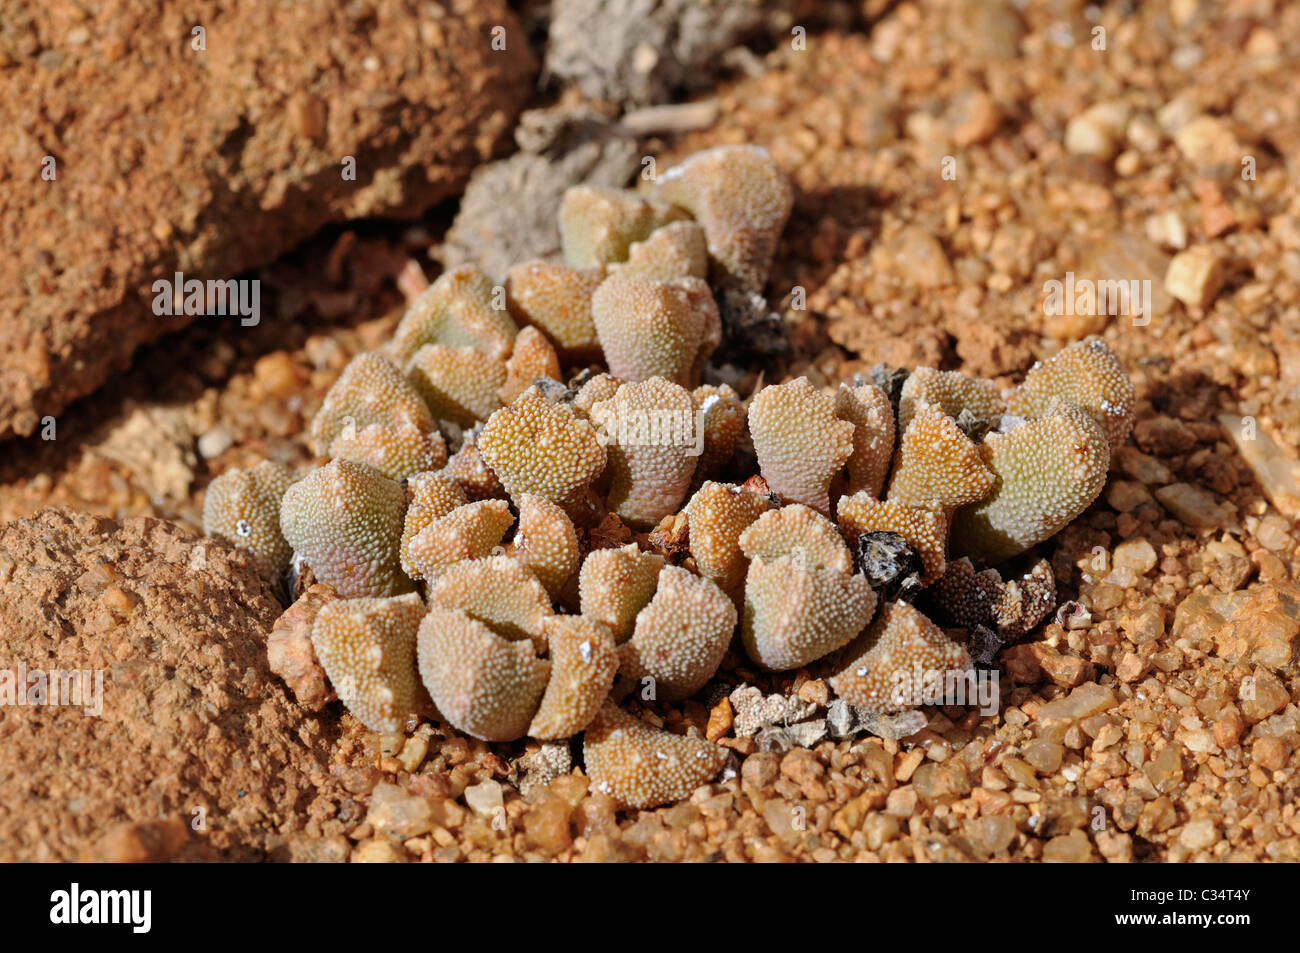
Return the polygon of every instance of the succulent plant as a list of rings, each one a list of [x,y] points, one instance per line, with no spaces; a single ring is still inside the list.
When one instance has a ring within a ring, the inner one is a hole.
[[[765,149],[753,145],[718,146],[698,153],[658,177],[653,192],[654,196],[689,211],[705,232],[711,266],[721,287],[759,293],[765,284],[778,241],[793,206],[793,189],[785,174]]]
[[[505,290],[471,265],[449,270],[412,303],[383,352],[358,354],[331,388],[310,428],[316,453],[334,459],[291,486],[288,471],[269,463],[214,479],[205,501],[205,530],[248,548],[271,574],[295,553],[343,597],[319,610],[311,639],[331,682],[348,709],[372,730],[395,731],[417,710],[420,678],[444,718],[459,731],[489,741],[565,739],[585,730],[584,754],[593,789],[628,807],[650,807],[686,796],[721,770],[726,750],[702,739],[663,732],[619,708],[610,693],[636,681],[653,683],[657,700],[696,696],[714,677],[733,639],[765,671],[790,671],[822,660],[839,667],[829,683],[843,700],[885,714],[917,704],[896,690],[918,669],[968,673],[971,655],[929,618],[1011,641],[1038,625],[1055,604],[1055,582],[1047,560],[1007,577],[991,565],[1048,539],[1091,504],[1131,426],[1135,392],[1114,353],[1097,338],[1066,347],[1004,394],[992,381],[925,367],[823,389],[804,377],[763,387],[747,401],[721,380],[730,372],[707,367],[722,342],[724,308],[734,340],[736,308],[758,304],[794,194],[785,175],[764,149],[730,145],[698,154],[660,176],[645,194],[593,186],[570,189],[558,215],[564,264],[535,261],[513,267]],[[748,473],[750,441],[761,475]]]
[[[750,400],[749,425],[761,473],[771,489],[786,502],[806,504],[826,516],[830,513],[830,484],[845,466],[854,450],[854,424],[836,416],[834,402],[811,385],[806,377],[788,383],[765,387]]]
[[[418,392],[387,359],[377,353],[363,353],[353,359],[330,390],[312,423],[312,435],[317,454],[347,459],[370,465],[392,479],[399,480],[418,472],[440,468],[446,461],[446,445],[428,408]]]
[[[686,387],[696,387],[702,367],[721,340],[721,323],[716,304],[706,284],[698,278],[684,278],[666,282],[626,272],[611,275],[597,289],[592,298],[592,313],[598,337],[610,372],[620,379],[635,382],[659,376]]]
[[[594,790],[629,808],[649,808],[680,800],[717,775],[727,760],[726,750],[704,739],[672,734],[653,727],[607,702],[587,728],[583,745],[583,758]]]
[[[312,645],[331,682],[344,704],[361,722],[374,731],[390,732],[399,730],[416,709],[417,685],[414,672],[416,635],[426,608],[416,593],[410,593],[402,596],[335,600],[321,607],[312,626]]]
[[[285,539],[311,567],[319,580],[330,584],[345,598],[393,596],[411,591],[415,586],[400,568],[400,550],[406,503],[404,488],[371,466],[338,458],[288,488],[281,503],[280,522]]]
[[[445,272],[408,307],[389,345],[389,350],[396,363],[404,365],[425,344],[440,344],[452,347],[472,347],[500,361],[509,357],[518,328],[508,312],[504,295],[499,302],[496,287],[490,278],[472,265],[464,265]]]
[[[565,262],[574,268],[590,268],[627,260],[632,243],[646,240],[658,229],[672,222],[688,219],[686,213],[670,204],[620,189],[598,186],[580,185],[568,190],[563,198],[559,214],[559,234]]]
[[[202,519],[205,534],[225,540],[254,554],[263,574],[272,577],[286,569],[294,551],[281,530],[279,517],[282,498],[294,479],[286,467],[270,461],[263,461],[251,468],[228,470],[210,482],[205,495]]]

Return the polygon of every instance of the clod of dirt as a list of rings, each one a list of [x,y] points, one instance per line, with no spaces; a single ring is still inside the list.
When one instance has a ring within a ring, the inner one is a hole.
[[[330,789],[328,739],[320,724],[302,713],[267,667],[264,636],[281,610],[250,556],[167,522],[138,518],[119,521],[49,508],[0,528],[0,629],[6,633],[6,654],[0,674],[0,790],[0,858],[7,861],[102,859],[260,860],[306,824],[319,793]],[[77,671],[77,679],[54,677]]]
[[[32,432],[40,419],[99,386],[140,346],[182,326],[190,316],[155,312],[157,296],[182,302],[187,291],[157,290],[154,281],[228,278],[271,261],[329,223],[356,217],[410,217],[459,192],[473,167],[491,156],[529,92],[536,64],[518,22],[501,0],[451,3],[434,19],[414,0],[377,0],[366,5],[247,4],[204,15],[169,0],[156,5],[110,4],[90,10],[74,31],[104,42],[55,43],[41,53],[38,38],[58,38],[69,32],[60,12],[41,4],[25,5],[7,20],[0,56],[0,102],[33,104],[0,147],[0,166],[14,178],[0,193],[0,218],[11,254],[0,260],[0,286],[8,289],[0,323],[0,434]],[[271,302],[259,300],[260,316],[229,314],[233,329],[270,312]]]

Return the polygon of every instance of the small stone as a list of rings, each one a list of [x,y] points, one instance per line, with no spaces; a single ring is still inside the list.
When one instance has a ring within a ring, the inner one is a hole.
[[[1129,119],[1129,108],[1121,102],[1096,104],[1071,119],[1065,129],[1064,142],[1066,150],[1072,154],[1093,156],[1106,161],[1114,156]]]
[[[1153,502],[1153,496],[1142,483],[1138,482],[1122,480],[1112,480],[1106,491],[1106,501],[1116,511],[1126,513],[1131,512],[1139,507]]]
[[[1214,724],[1213,733],[1217,747],[1225,750],[1235,747],[1245,726],[1244,720],[1239,712],[1235,708],[1229,707],[1219,715]]]
[[[309,587],[288,610],[276,620],[266,640],[267,659],[270,669],[283,680],[292,692],[298,704],[310,711],[318,711],[336,698],[311,642],[311,632],[317,614],[322,606],[338,598],[337,591],[327,584],[318,583]]]
[[[1169,745],[1164,748],[1150,761],[1143,766],[1143,771],[1154,788],[1161,794],[1168,794],[1183,782],[1183,764],[1181,755],[1177,747]]]
[[[1148,238],[1155,243],[1177,250],[1185,249],[1187,242],[1187,228],[1182,219],[1176,211],[1169,210],[1148,217],[1146,221],[1146,233]]]
[[[989,856],[1001,853],[1009,847],[1016,834],[1016,825],[1012,818],[1004,815],[994,815],[969,819],[964,823],[963,830],[973,849],[980,855]]]
[[[570,827],[570,806],[563,798],[551,796],[547,798],[524,817],[524,828],[526,843],[552,857],[562,854],[572,846]]]
[[[1262,721],[1285,707],[1290,701],[1289,693],[1280,679],[1262,668],[1256,668],[1251,681],[1243,684],[1239,699],[1241,712],[1247,721],[1252,723]]]
[[[1115,707],[1119,703],[1110,688],[1094,683],[1086,683],[1076,688],[1067,696],[1053,700],[1040,708],[1037,715],[1040,720],[1053,719],[1078,720]]]
[[[992,629],[982,625],[976,625],[971,631],[971,639],[968,650],[975,665],[988,666],[992,665],[997,653],[1005,643]]]
[[[1289,523],[1274,513],[1270,513],[1261,520],[1255,531],[1255,538],[1267,549],[1274,552],[1280,552],[1290,549],[1293,543],[1289,530]]]
[[[1044,643],[1034,643],[1029,646],[1041,670],[1053,683],[1063,688],[1074,688],[1093,677],[1094,671],[1090,663],[1075,655],[1058,653]]]
[[[1129,568],[1139,575],[1143,575],[1155,568],[1158,562],[1157,552],[1145,538],[1136,538],[1128,540],[1116,547],[1112,559],[1113,566],[1120,568]]]
[[[945,251],[939,241],[923,227],[918,225],[909,225],[902,228],[888,244],[888,250],[892,257],[895,270],[907,284],[923,288],[932,288],[952,284],[955,280],[955,274]]]
[[[911,736],[926,727],[926,716],[920,711],[915,709],[892,715],[866,711],[858,708],[858,714],[860,727],[871,734],[887,740],[898,740]]]
[[[803,748],[810,748],[827,735],[827,727],[825,721],[820,720],[808,721],[789,726],[786,730],[793,744]]]
[[[1155,490],[1156,499],[1175,517],[1197,529],[1231,529],[1236,522],[1226,504],[1222,504],[1204,489],[1188,483],[1174,483]]]
[[[1061,744],[1040,739],[1031,742],[1022,749],[1023,759],[1033,766],[1039,773],[1044,775],[1054,773],[1060,766],[1064,752],[1064,748]]]
[[[396,841],[404,841],[429,831],[432,824],[431,804],[424,798],[408,794],[399,786],[385,782],[377,785],[371,795],[371,800],[366,819],[377,833]]]
[[[1125,613],[1118,618],[1118,623],[1126,638],[1136,645],[1144,645],[1163,637],[1165,630],[1165,608],[1152,600],[1133,611]]]
[[[1218,419],[1233,446],[1250,468],[1269,499],[1283,514],[1294,519],[1300,515],[1300,461],[1290,457],[1272,436],[1252,420],[1249,427],[1244,417],[1231,414],[1222,414]]]
[[[205,459],[210,460],[218,457],[233,445],[234,438],[229,429],[224,425],[218,424],[207,431],[198,438],[197,445],[200,455]]]
[[[823,679],[811,679],[801,684],[795,695],[802,701],[819,709],[825,707],[829,701],[830,689],[828,683]]]
[[[1181,845],[1191,850],[1199,850],[1208,848],[1220,838],[1214,822],[1212,818],[1203,818],[1188,822],[1180,831],[1178,840]]]
[[[1255,740],[1251,748],[1251,762],[1268,771],[1280,771],[1286,766],[1288,755],[1287,745],[1282,739],[1274,736],[1264,736]]]
[[[1133,446],[1122,446],[1114,453],[1114,461],[1122,472],[1146,485],[1165,484],[1171,481],[1172,476],[1168,468],[1159,459],[1142,452]]]
[[[713,708],[710,712],[705,734],[708,741],[715,741],[729,733],[733,724],[733,713],[731,704],[727,698],[722,698]]]
[[[1218,117],[1201,115],[1190,119],[1175,132],[1173,138],[1179,150],[1187,161],[1197,166],[1228,165],[1238,167],[1243,154],[1242,148],[1226,121]]]
[[[1134,439],[1143,450],[1163,456],[1171,456],[1190,452],[1198,443],[1196,434],[1189,426],[1179,419],[1166,416],[1155,416],[1138,421],[1133,428]]]
[[[758,752],[747,757],[742,765],[741,772],[742,783],[745,787],[757,790],[761,790],[772,784],[778,776],[780,762],[776,755],[769,752]]]
[[[350,862],[357,863],[404,863],[408,861],[408,857],[401,847],[387,840],[377,838],[364,841],[356,846],[353,850]]]
[[[406,739],[397,755],[397,759],[402,765],[403,769],[409,773],[413,773],[423,763],[428,751],[428,738],[422,734],[418,734]]]
[[[1165,288],[1169,294],[1190,307],[1203,309],[1211,302],[1222,286],[1227,276],[1227,262],[1217,251],[1207,246],[1196,246],[1179,253],[1171,260],[1165,278]]]
[[[1082,830],[1076,829],[1068,833],[1054,837],[1044,846],[1042,860],[1047,863],[1082,863],[1091,862],[1094,858],[1092,843]]]
[[[496,781],[490,779],[466,788],[464,794],[466,804],[479,816],[491,818],[504,808],[504,793],[502,785]]]
[[[1132,683],[1137,681],[1145,675],[1149,667],[1148,660],[1132,652],[1126,652],[1116,667],[1116,677],[1127,683]]]
[[[1122,604],[1125,592],[1116,585],[1108,583],[1102,583],[1093,587],[1089,593],[1092,608],[1099,612],[1106,612]]]

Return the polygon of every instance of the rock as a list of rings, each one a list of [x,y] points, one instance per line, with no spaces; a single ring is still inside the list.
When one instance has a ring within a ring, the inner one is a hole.
[[[1257,668],[1253,673],[1251,682],[1243,682],[1239,697],[1240,711],[1248,723],[1260,722],[1284,708],[1290,701],[1290,697],[1285,686],[1281,680],[1263,668]]]
[[[1104,161],[1113,158],[1124,135],[1129,118],[1129,108],[1122,102],[1108,102],[1094,105],[1070,120],[1065,130],[1064,143],[1066,150],[1072,154],[1093,156]]]
[[[175,816],[166,820],[142,822],[127,821],[116,824],[101,839],[92,854],[94,860],[109,863],[153,863],[171,860],[181,852],[189,835],[189,827],[180,816]]]
[[[1293,519],[1300,517],[1300,461],[1290,457],[1268,432],[1260,429],[1252,417],[1248,426],[1245,418],[1234,414],[1221,414],[1218,419],[1233,446],[1248,465],[1271,502],[1283,513]]]
[[[348,860],[351,848],[349,841],[343,835],[335,835],[327,837],[313,837],[303,834],[290,838],[286,846],[288,858],[292,863],[343,863]]]
[[[1112,565],[1118,568],[1127,568],[1140,575],[1145,574],[1155,568],[1158,562],[1158,556],[1150,542],[1143,538],[1135,538],[1124,542],[1117,546],[1112,557]]]
[[[525,816],[524,821],[525,839],[529,846],[553,857],[563,853],[572,846],[572,838],[570,828],[571,807],[561,797],[549,797]]]
[[[267,639],[266,652],[269,669],[285,681],[300,706],[310,711],[318,711],[336,698],[325,672],[318,660],[311,642],[311,631],[317,614],[322,606],[339,597],[337,591],[327,584],[318,583],[309,587],[297,601],[276,620]]]
[[[827,735],[828,728],[825,721],[818,719],[789,726],[787,731],[793,744],[801,748],[810,748]]]
[[[906,225],[887,244],[887,252],[892,258],[893,267],[905,283],[920,288],[932,288],[952,284],[957,279],[945,250],[936,237],[920,225]]]
[[[1179,150],[1187,161],[1195,166],[1226,166],[1239,167],[1243,154],[1243,149],[1225,120],[1215,116],[1201,115],[1190,119],[1175,132],[1173,138]]]
[[[270,262],[331,222],[360,217],[414,217],[436,202],[458,195],[474,166],[490,157],[530,93],[536,65],[521,26],[502,0],[453,3],[441,17],[431,18],[415,0],[374,0],[363,8],[326,4],[252,4],[215,8],[203,23],[207,48],[194,50],[190,32],[195,14],[171,0],[154,9],[112,4],[90,10],[77,27],[124,48],[116,58],[100,54],[97,43],[65,48],[57,57],[24,56],[0,75],[0,99],[28,104],[27,119],[0,147],[0,167],[41,186],[0,191],[0,216],[22,240],[0,262],[0,286],[16,291],[22,309],[0,311],[0,436],[32,433],[41,417],[92,391],[127,363],[136,348],[184,325],[190,318],[155,314],[155,280],[225,279]],[[67,28],[56,9],[26,3],[27,30],[34,36],[62,36]],[[262,315],[228,315],[233,334]],[[492,49],[492,27],[505,28],[506,50]],[[39,179],[48,154],[56,160],[54,181]],[[150,43],[161,24],[177,42]],[[355,161],[355,178],[344,179],[345,156]]]
[[[1131,446],[1119,447],[1114,456],[1114,462],[1122,472],[1146,485],[1163,484],[1171,482],[1172,476],[1167,466],[1156,458],[1148,455]]]
[[[329,746],[321,726],[297,707],[267,666],[263,639],[280,610],[250,555],[167,522],[150,519],[109,520],[52,508],[0,528],[0,550],[14,561],[0,592],[0,630],[6,633],[6,667],[89,673],[82,705],[6,705],[0,760],[0,857],[6,860],[74,860],[95,852],[89,840],[115,823],[147,825],[178,820],[187,828],[202,815],[207,830],[191,829],[183,843],[155,851],[149,827],[118,835],[118,855],[161,852],[176,860],[263,860],[290,834],[306,825],[305,806],[318,794],[337,793],[329,774]],[[52,751],[75,753],[75,757],[49,757]]]
[[[408,857],[401,847],[386,840],[380,839],[370,839],[358,844],[352,853],[351,862],[356,863],[403,863],[408,862]]]
[[[1091,682],[1078,686],[1067,696],[1055,699],[1039,708],[1037,716],[1040,720],[1055,719],[1078,720],[1115,707],[1118,703],[1113,692],[1107,687]]]
[[[372,793],[366,821],[371,824],[377,834],[399,842],[429,832],[433,822],[431,806],[426,798],[409,794],[397,785],[385,782],[376,785]]]
[[[1161,794],[1168,794],[1183,782],[1183,763],[1181,754],[1177,746],[1170,744],[1160,750],[1154,758],[1143,766],[1143,771],[1154,788]]]
[[[887,740],[899,740],[915,734],[926,727],[926,716],[919,710],[915,709],[895,714],[882,714],[858,709],[859,728]]]
[[[1220,253],[1208,246],[1196,246],[1179,253],[1170,261],[1165,277],[1165,289],[1172,296],[1190,307],[1203,309],[1208,306],[1226,281],[1228,269],[1226,261]]]
[[[1187,453],[1196,447],[1198,441],[1194,432],[1184,423],[1177,419],[1164,416],[1141,419],[1135,424],[1133,432],[1134,440],[1147,452],[1163,456],[1171,456]]]
[[[725,736],[730,732],[733,722],[733,716],[731,704],[727,698],[723,698],[711,709],[705,733],[707,740],[714,741]]]
[[[1116,511],[1126,513],[1131,512],[1141,506],[1154,502],[1154,498],[1142,483],[1133,481],[1119,480],[1111,480],[1106,491],[1106,502]]]
[[[1064,752],[1063,745],[1042,739],[1037,739],[1024,746],[1022,753],[1024,759],[1040,773],[1045,775],[1054,773],[1060,766]]]
[[[1165,608],[1152,600],[1144,603],[1135,610],[1122,613],[1117,621],[1125,637],[1136,645],[1142,645],[1158,640],[1165,635]]]
[[[1195,485],[1181,482],[1158,488],[1155,492],[1156,499],[1176,518],[1198,529],[1225,529],[1235,527],[1236,521],[1229,504],[1219,502],[1210,493]]]
[[[197,461],[194,452],[194,436],[189,427],[183,408],[152,406],[132,409],[121,422],[109,425],[107,433],[95,447],[97,452],[127,468],[154,499],[175,503],[187,500]]]
[[[1230,662],[1245,661],[1279,672],[1290,669],[1295,653],[1295,642],[1300,633],[1300,587],[1288,582],[1271,584],[1257,584],[1247,590],[1225,593],[1211,587],[1202,587],[1183,600],[1176,611],[1172,631],[1172,638],[1213,639],[1217,654]]]
[[[217,424],[198,437],[197,445],[199,453],[205,460],[211,460],[217,458],[233,445],[234,438],[229,429],[224,424]]]
[[[464,794],[467,805],[478,815],[491,818],[504,808],[504,790],[501,784],[494,780],[490,779],[466,788]]]
[[[1004,814],[967,819],[963,824],[963,830],[975,851],[985,857],[1000,853],[1010,845],[1016,834],[1016,826],[1014,820]]]
[[[1084,831],[1077,829],[1050,839],[1044,847],[1042,858],[1044,863],[1086,863],[1095,860],[1092,844]]]
[[[856,568],[865,576],[870,586],[886,599],[892,599],[911,582],[911,586],[919,587],[919,577],[922,570],[922,563],[918,552],[902,537],[895,533],[873,530],[860,535],[854,555]]]

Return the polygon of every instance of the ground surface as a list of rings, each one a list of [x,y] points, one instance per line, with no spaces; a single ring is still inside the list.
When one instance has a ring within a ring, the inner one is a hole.
[[[1078,599],[1090,612],[1074,629],[1050,623],[998,657],[1004,694],[998,715],[928,708],[926,729],[900,741],[863,736],[782,751],[770,732],[753,733],[721,691],[744,683],[796,696],[815,715],[828,697],[818,670],[766,681],[729,655],[712,694],[649,716],[707,733],[735,751],[734,775],[667,809],[618,814],[577,769],[546,782],[571,753],[529,744],[487,746],[426,723],[405,739],[374,737],[333,706],[320,717],[334,789],[258,842],[268,856],[339,859],[1083,860],[1300,859],[1295,753],[1300,747],[1300,597],[1293,459],[1300,440],[1300,144],[1300,9],[1279,3],[1175,4],[1128,13],[1108,7],[1093,21],[1079,4],[1029,4],[1025,12],[974,1],[891,5],[869,33],[811,32],[802,51],[783,44],[718,89],[720,119],[709,129],[662,141],[661,162],[722,141],[766,144],[797,184],[797,203],[771,279],[774,301],[801,286],[808,309],[786,311],[795,350],[787,366],[747,369],[829,383],[878,363],[929,364],[1015,381],[1032,362],[1089,333],[1101,333],[1123,358],[1138,387],[1137,426],[1097,504],[1038,552],[1053,561],[1060,600]],[[439,212],[417,227],[368,226],[321,236],[266,273],[280,317],[240,332],[209,321],[138,355],[131,372],[59,417],[57,440],[8,441],[0,452],[0,517],[8,521],[54,503],[112,517],[159,516],[197,525],[204,485],[223,470],[269,457],[294,465],[309,462],[303,427],[350,356],[387,336],[400,313],[406,261],[437,271],[426,252],[449,221]],[[1042,283],[1066,275],[1151,278],[1155,314],[1146,326],[1118,317],[1044,315]],[[1195,281],[1179,301],[1163,290],[1170,260],[1185,247],[1205,247],[1224,277],[1218,290]],[[1093,49],[1094,26],[1105,27],[1106,50]]]

